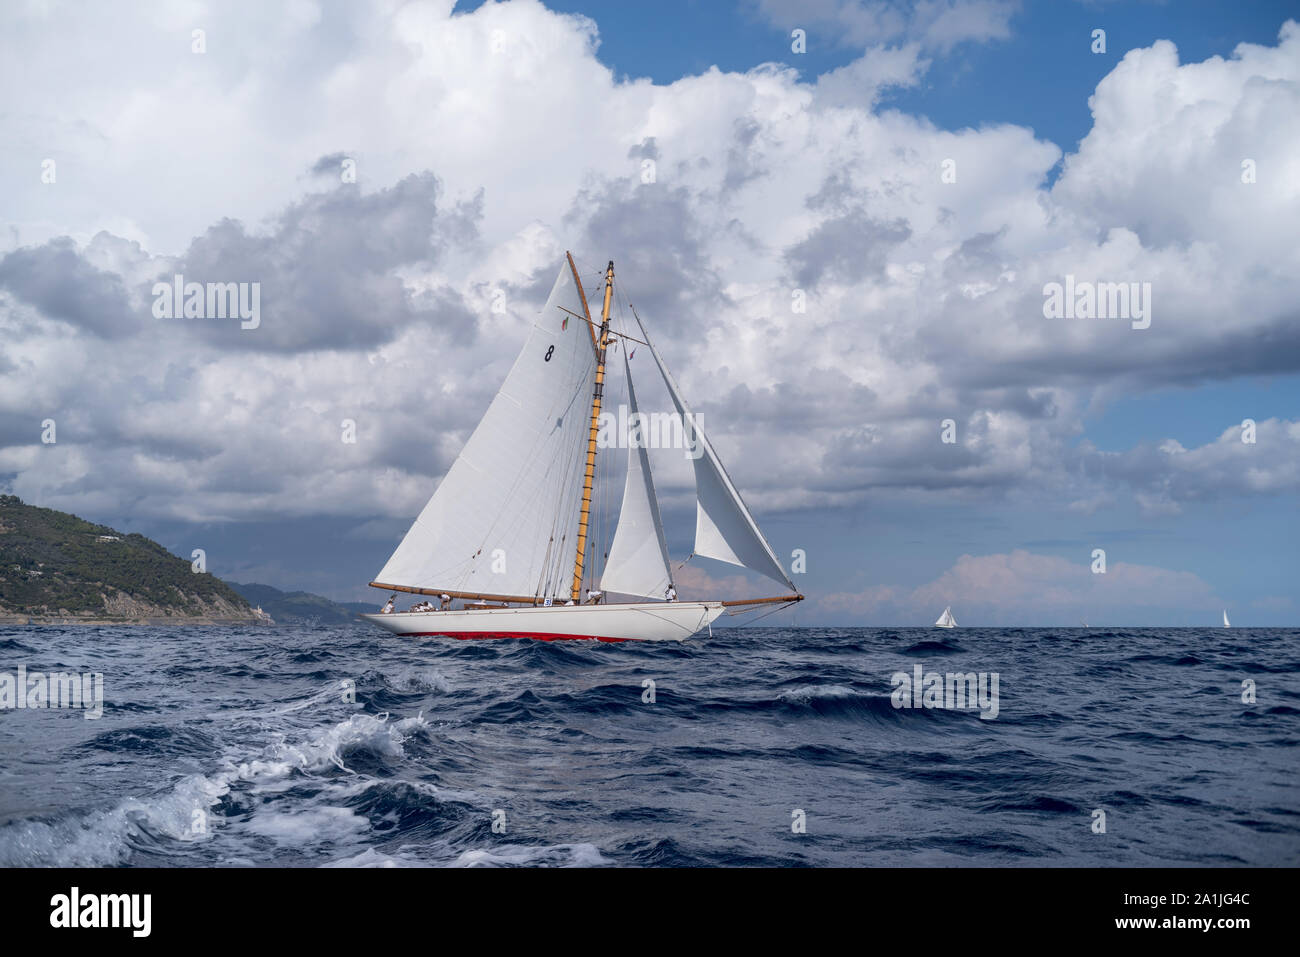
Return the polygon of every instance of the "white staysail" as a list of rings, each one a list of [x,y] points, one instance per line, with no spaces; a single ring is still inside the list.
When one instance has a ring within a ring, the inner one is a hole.
[[[1223,628],[1231,628],[1230,624],[1225,608],[1223,611]]]
[[[629,407],[628,463],[624,494],[615,534],[610,547],[600,586],[603,591],[653,598],[663,598],[671,582],[669,558],[646,448],[647,440],[644,424],[638,410],[626,348],[623,352]]]
[[[484,416],[422,512],[377,577],[378,582],[421,588],[435,587],[482,593],[557,597],[568,592],[574,560],[584,470],[583,452],[589,431],[596,359],[583,305],[569,267],[565,266],[511,371]]]
[[[949,605],[944,611],[940,617],[935,623],[935,627],[948,628],[953,628],[957,626],[954,618],[951,613],[951,609]]]
[[[699,455],[693,460],[697,494],[697,520],[694,553],[751,569],[765,575],[795,591],[796,587],[786,574],[727,474],[701,426],[696,422],[659,354],[638,318],[638,323],[659,369],[683,424],[683,430],[693,454]]]

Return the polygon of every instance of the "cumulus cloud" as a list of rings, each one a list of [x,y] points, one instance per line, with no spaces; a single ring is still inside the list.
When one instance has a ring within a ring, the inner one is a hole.
[[[1300,215],[1300,72],[1300,28],[1288,21],[1274,46],[1240,45],[1230,58],[1183,64],[1168,41],[1128,53],[1094,92],[1092,129],[1048,186],[1062,149],[1013,124],[945,131],[920,118],[874,108],[874,88],[922,76],[925,60],[961,43],[1004,37],[1013,8],[1005,3],[817,3],[796,15],[835,30],[864,51],[848,72],[810,79],[779,63],[740,73],[714,69],[667,84],[616,77],[596,59],[597,24],[522,0],[456,13],[449,1],[361,7],[200,5],[136,19],[96,6],[63,17],[21,4],[1,10],[0,107],[7,143],[0,174],[28,185],[7,197],[0,280],[0,477],[17,492],[88,513],[126,502],[194,521],[304,514],[391,518],[414,515],[486,406],[569,247],[590,278],[612,257],[620,274],[619,322],[634,302],[756,510],[857,507],[872,494],[1051,496],[1085,511],[1121,497],[1166,512],[1215,495],[1271,495],[1296,489],[1297,426],[1277,418],[1245,452],[1227,438],[1182,452],[1152,445],[1109,454],[1076,442],[1094,393],[1300,370],[1300,253],[1291,238]],[[151,318],[149,288],[175,272],[197,281],[261,281],[264,319],[258,331]],[[1152,283],[1152,324],[1043,318],[1043,285],[1066,277]],[[58,182],[41,185],[34,174],[45,155],[57,160]],[[40,421],[59,420],[59,446],[38,445]],[[190,52],[190,30],[206,23],[207,53]],[[357,183],[337,182],[330,170],[355,159]],[[772,1],[759,7],[774,22],[797,14]],[[357,423],[356,445],[339,441],[344,419]],[[941,421],[952,418],[958,441],[940,442]],[[1254,161],[1256,182],[1242,182],[1242,160]]]
[[[17,249],[0,259],[0,287],[9,292],[18,303],[33,307],[40,316],[72,325],[106,338],[127,335],[139,328],[142,318],[132,306],[131,300],[121,276],[95,267],[82,254],[71,239],[63,237],[40,246]]]
[[[1189,450],[1174,440],[1140,446],[1122,453],[1102,452],[1085,441],[1077,451],[1078,462],[1088,471],[1104,479],[1120,480],[1133,489],[1140,505],[1147,511],[1177,515],[1185,504],[1242,496],[1300,492],[1300,423],[1274,418],[1227,428],[1213,441]]]

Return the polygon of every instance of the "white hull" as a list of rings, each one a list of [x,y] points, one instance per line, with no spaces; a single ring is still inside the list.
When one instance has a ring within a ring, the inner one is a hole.
[[[534,606],[418,612],[404,612],[367,614],[362,617],[397,635],[418,636],[443,636],[461,639],[501,638],[530,638],[543,640],[658,641],[683,641],[711,625],[725,610],[721,602],[648,602],[621,604]]]
[[[955,624],[948,624],[936,623],[935,627],[948,629],[952,629],[956,627]]]

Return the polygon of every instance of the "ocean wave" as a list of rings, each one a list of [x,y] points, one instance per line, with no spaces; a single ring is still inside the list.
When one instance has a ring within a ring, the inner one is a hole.
[[[916,642],[903,649],[902,653],[911,656],[931,656],[966,652],[967,649],[951,639],[929,639]]]
[[[97,723],[75,714],[0,713],[7,748],[0,760],[0,864],[12,866],[587,866],[1097,864],[1087,813],[1100,806],[1116,813],[1104,863],[1116,865],[1283,865],[1300,858],[1300,811],[1295,811],[1293,766],[1300,739],[1300,631],[1111,630],[1114,641],[1095,630],[774,629],[715,630],[713,639],[673,647],[392,638],[366,626],[286,627],[274,629],[103,628],[88,642],[85,629],[0,630],[0,640],[41,647],[41,658],[104,672],[109,705]],[[982,721],[977,710],[895,709],[890,676],[929,655],[975,655],[980,662],[960,669],[1000,673],[1001,711]],[[1242,679],[1256,681],[1257,703],[1241,703]],[[791,814],[807,811],[807,835],[791,833]],[[507,833],[492,830],[498,810],[508,816]],[[644,679],[655,680],[656,700],[644,700]],[[1241,768],[1257,769],[1243,790]]]
[[[188,775],[175,782],[168,791],[142,798],[128,797],[109,809],[69,815],[53,820],[19,820],[0,825],[0,866],[112,866],[125,863],[140,846],[156,845],[158,841],[199,842],[211,839],[218,829],[214,810],[237,784],[263,784],[299,773],[312,774],[337,770],[355,775],[348,763],[369,757],[381,760],[402,758],[406,739],[428,727],[423,715],[391,722],[387,715],[356,714],[342,722],[307,735],[306,740],[292,741],[283,735],[252,758],[226,758],[222,768],[208,775]],[[138,729],[127,729],[126,737],[112,731],[119,741],[139,741]]]
[[[437,866],[448,867],[592,867],[609,865],[615,862],[604,857],[596,846],[588,843],[543,846],[505,845],[496,848],[463,850],[444,860],[431,860],[427,848],[420,854],[407,846],[388,854],[370,847],[358,854],[321,865],[330,868],[403,868]]]

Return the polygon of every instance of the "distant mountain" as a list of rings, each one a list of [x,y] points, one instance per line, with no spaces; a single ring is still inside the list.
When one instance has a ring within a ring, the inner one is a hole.
[[[269,613],[277,624],[326,624],[352,622],[360,611],[371,612],[378,610],[378,603],[338,603],[318,595],[301,591],[285,592],[271,586],[261,584],[229,582],[229,586],[251,604],[259,606],[265,612]]]
[[[368,613],[377,613],[383,604],[377,600],[372,602],[344,602],[338,603],[343,607],[347,608],[357,614]]]
[[[121,533],[112,528],[87,522],[69,513],[27,505],[14,495],[0,495],[0,619],[36,623],[89,622],[172,623],[254,623],[261,621],[247,601],[214,575],[194,572],[190,562],[176,556],[161,545],[141,535]]]

